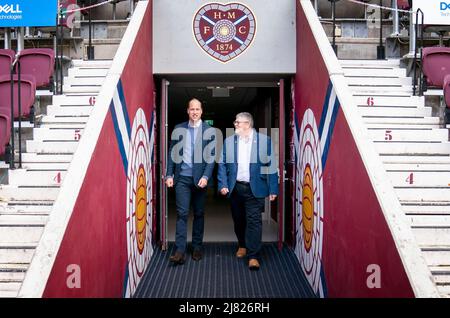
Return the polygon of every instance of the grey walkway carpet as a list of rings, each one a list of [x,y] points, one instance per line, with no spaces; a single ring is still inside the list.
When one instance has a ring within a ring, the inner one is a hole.
[[[237,247],[236,243],[205,243],[203,259],[199,261],[193,261],[188,252],[185,265],[172,265],[168,260],[173,251],[174,245],[170,243],[168,251],[156,249],[145,274],[134,296],[140,298],[287,298],[306,298],[315,297],[300,267],[297,259],[291,249],[286,247],[279,251],[275,243],[264,243],[261,253],[261,267],[259,271],[249,271],[246,259],[239,259],[234,256]]]

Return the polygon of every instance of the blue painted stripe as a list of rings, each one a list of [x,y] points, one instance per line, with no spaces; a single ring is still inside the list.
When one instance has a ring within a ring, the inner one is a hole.
[[[122,134],[119,127],[114,105],[113,101],[111,101],[110,108],[111,113],[113,121],[114,128],[119,148],[120,154],[121,154],[125,172],[126,176],[128,172],[128,162],[122,139]]]
[[[126,296],[128,283],[129,273],[128,262],[126,262],[125,267],[124,283],[123,286],[122,298],[125,298]],[[131,297],[132,297],[132,295],[128,295]]]
[[[322,263],[320,276],[321,278],[322,287],[323,293],[323,297],[326,298],[328,297],[328,293],[327,289],[326,280],[324,272],[323,263]]]
[[[123,114],[124,115],[125,123],[127,130],[129,139],[130,139],[131,133],[131,127],[126,103],[123,90],[122,82],[120,79],[117,88],[120,101],[121,101]]]
[[[332,111],[333,111],[329,127],[327,136],[325,136],[326,138],[326,142],[323,150],[322,157],[322,171],[324,171],[327,159],[329,148],[333,133],[335,124],[337,117],[338,111],[340,107],[340,104],[338,99],[336,95],[335,103],[334,103]]]
[[[321,120],[320,119],[319,132],[319,138],[322,139],[322,135],[326,118],[327,116],[328,110],[328,106],[331,93],[332,89],[332,84],[330,80],[329,82],[326,95],[322,109]]]

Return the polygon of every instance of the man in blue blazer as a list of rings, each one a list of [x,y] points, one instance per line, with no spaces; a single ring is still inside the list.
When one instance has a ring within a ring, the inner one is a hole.
[[[276,199],[278,192],[277,164],[275,159],[271,139],[266,135],[258,133],[253,128],[253,119],[250,113],[245,112],[237,114],[235,122],[235,134],[225,139],[218,169],[218,187],[220,194],[230,197],[232,216],[234,223],[234,230],[238,240],[238,249],[235,256],[242,258],[247,255],[249,260],[249,268],[253,270],[259,269],[261,243],[262,237],[262,213],[264,212],[265,198],[269,197],[271,202]]]
[[[169,149],[168,162],[166,174],[166,186],[170,188],[175,186],[177,217],[176,225],[175,252],[169,259],[173,264],[184,264],[187,241],[187,222],[191,203],[193,207],[194,215],[192,237],[192,246],[193,250],[192,257],[196,261],[202,259],[202,249],[204,229],[204,208],[208,181],[211,177],[215,161],[215,129],[210,126],[201,120],[202,110],[202,106],[200,101],[196,99],[191,99],[188,104],[187,113],[189,117],[189,121],[176,125],[172,134],[172,141]]]

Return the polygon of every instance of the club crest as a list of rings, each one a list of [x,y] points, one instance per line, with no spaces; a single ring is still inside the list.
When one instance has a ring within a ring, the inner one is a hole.
[[[252,42],[256,33],[256,20],[254,15],[250,9],[244,5],[239,3],[231,3],[224,5],[217,3],[210,3],[200,8],[194,17],[193,26],[194,36],[201,48],[212,57],[222,62],[228,62],[246,50]]]

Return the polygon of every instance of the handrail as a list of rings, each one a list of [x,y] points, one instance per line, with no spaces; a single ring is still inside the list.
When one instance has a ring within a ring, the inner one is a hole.
[[[385,59],[385,48],[383,44],[383,13],[382,0],[379,0],[380,12],[380,27],[379,42],[379,46],[377,46],[377,58],[378,60],[382,60]]]
[[[414,58],[413,69],[413,93],[414,97],[416,95],[417,77],[417,48],[418,26],[418,21],[419,11],[421,14],[421,38],[420,59],[420,66],[421,70],[420,71],[422,75],[422,57],[423,39],[423,35],[424,13],[423,12],[419,7],[416,12],[415,36]],[[419,96],[422,96],[423,94],[422,80],[422,76],[420,74],[419,89]]]
[[[22,160],[21,137],[21,113],[22,115],[21,106],[21,69],[19,57],[20,57],[20,53],[17,53],[14,60],[11,64],[10,69],[11,91],[11,148],[10,165],[10,169],[15,169],[15,149],[14,126],[14,70],[17,64],[18,89],[18,111],[19,115],[18,130],[18,140],[19,146],[18,144],[19,156],[19,168],[22,168]]]

